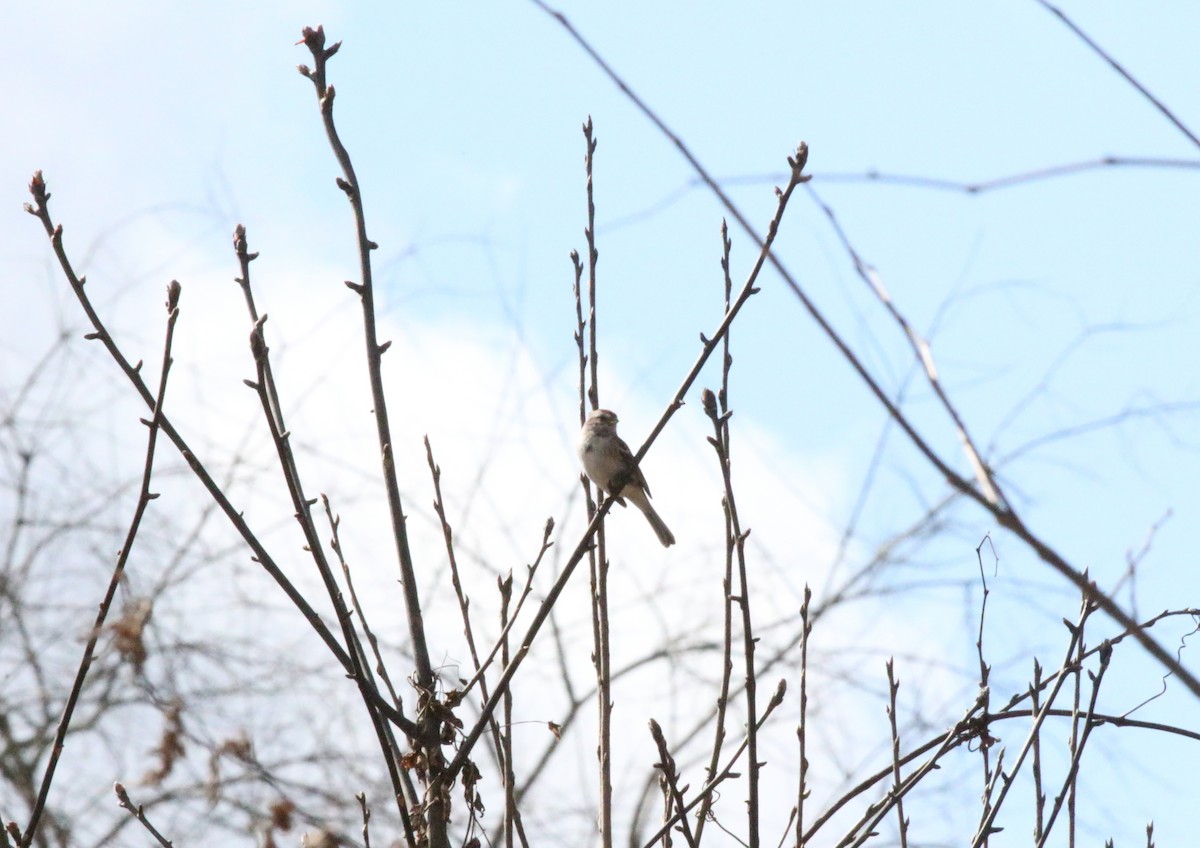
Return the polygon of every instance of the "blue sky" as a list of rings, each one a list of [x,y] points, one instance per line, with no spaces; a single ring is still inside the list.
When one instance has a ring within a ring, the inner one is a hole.
[[[619,410],[629,442],[647,432],[720,317],[719,206],[668,142],[550,18],[531,4],[145,4],[127,2],[48,13],[31,5],[10,12],[10,129],[0,139],[3,364],[6,382],[42,354],[58,321],[81,326],[34,221],[19,210],[31,171],[44,169],[70,246],[125,340],[153,360],[162,284],[174,276],[185,284],[180,392],[195,394],[218,432],[225,413],[249,416],[239,383],[247,364],[229,232],[246,224],[272,336],[303,367],[295,385],[349,391],[322,367],[352,362],[356,305],[340,282],[357,274],[351,226],[308,81],[298,75],[300,27],[321,22],[344,49],[331,63],[337,119],[364,188],[382,312],[397,344],[392,387],[400,398],[422,397],[400,425],[418,471],[423,432],[486,465],[477,491],[452,494],[478,522],[478,537],[507,525],[505,481],[516,478],[539,523],[573,490],[574,362],[569,250],[585,248],[581,122],[591,115],[598,138],[596,186],[605,403]],[[811,194],[798,192],[781,228],[779,255],[888,391],[906,390],[905,408],[955,468],[967,468],[952,431],[914,369],[906,341],[864,286],[816,199],[828,204],[859,254],[877,270],[899,308],[931,342],[946,387],[1034,529],[1108,586],[1168,510],[1141,570],[1140,611],[1196,604],[1200,591],[1190,540],[1200,514],[1195,405],[1200,399],[1200,239],[1200,150],[1043,7],[1032,1],[1000,4],[571,4],[561,10],[716,176],[753,221],[765,226],[787,156],[801,138],[810,145]],[[848,519],[885,422],[881,410],[785,288],[769,275],[735,327],[734,403],[762,548],[791,592],[822,580],[833,542]],[[1074,2],[1062,8],[1194,130],[1200,123],[1197,95],[1199,6]],[[1000,586],[1011,579],[1009,620],[996,613],[999,646],[1059,645],[1055,622],[1075,609],[1064,586],[1014,541],[998,534]],[[646,463],[663,516],[698,529],[709,519],[691,495],[714,472],[677,467],[710,463],[696,391]],[[893,432],[858,530],[856,553],[865,555],[946,491]],[[974,182],[1108,156],[1188,160],[1192,167],[1096,169],[977,194],[862,180],[868,172]],[[974,546],[995,527],[984,514],[961,509],[953,535],[925,549],[937,575],[961,582],[975,573]],[[712,550],[696,540],[676,560],[645,554],[677,586]],[[1157,690],[1155,669],[1126,646],[1130,678],[1127,707]],[[1039,586],[1037,626],[1023,632],[1019,597]],[[734,282],[743,278],[754,251],[734,230]],[[937,617],[961,597],[934,593],[913,602]],[[1163,718],[1195,721],[1195,702],[1180,696]],[[317,420],[331,405],[312,398],[295,403]],[[788,562],[797,540],[817,566]],[[1139,414],[1113,426],[1089,427],[1132,409]],[[1082,435],[1025,445],[1079,427]],[[510,553],[526,556],[528,533]]]

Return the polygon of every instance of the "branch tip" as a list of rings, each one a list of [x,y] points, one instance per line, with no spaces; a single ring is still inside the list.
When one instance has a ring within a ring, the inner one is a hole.
[[[177,309],[181,292],[181,284],[176,280],[172,280],[167,286],[167,296],[166,307],[169,312],[173,312]]]

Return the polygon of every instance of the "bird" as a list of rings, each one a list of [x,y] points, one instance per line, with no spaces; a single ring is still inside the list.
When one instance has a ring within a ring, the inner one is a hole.
[[[585,473],[604,493],[613,494],[617,502],[624,506],[626,497],[643,513],[663,546],[668,547],[675,543],[675,537],[650,503],[650,489],[642,472],[635,463],[633,454],[627,444],[616,434],[618,416],[608,409],[596,409],[589,414],[581,430],[578,452]],[[621,477],[625,481],[620,491],[613,493],[609,484]]]

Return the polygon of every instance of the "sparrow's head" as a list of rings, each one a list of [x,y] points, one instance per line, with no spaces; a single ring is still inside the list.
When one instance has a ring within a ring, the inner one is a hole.
[[[615,432],[616,426],[618,422],[618,416],[613,412],[606,409],[597,409],[590,413],[585,423],[585,427],[594,430]]]

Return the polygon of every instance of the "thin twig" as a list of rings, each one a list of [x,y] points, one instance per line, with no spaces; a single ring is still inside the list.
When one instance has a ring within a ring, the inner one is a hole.
[[[799,749],[799,773],[795,822],[796,848],[803,848],[804,807],[809,794],[807,786],[808,764],[806,753],[807,744],[808,668],[808,649],[812,626],[810,615],[811,589],[806,582],[800,614],[802,629],[801,633],[799,719],[797,730]]]
[[[1098,671],[1094,673],[1088,672],[1092,682],[1092,689],[1086,713],[1083,718],[1083,731],[1073,749],[1071,763],[1064,781],[1063,791],[1058,795],[1036,848],[1044,846],[1065,798],[1069,796],[1073,798],[1078,770],[1084,749],[1093,729],[1101,723],[1095,720],[1095,708],[1101,683],[1110,662],[1112,653],[1111,643],[1105,642],[1101,646],[1099,656],[1100,662]]]
[[[488,689],[484,672],[486,666],[480,662],[469,612],[470,600],[463,592],[454,544],[453,531],[447,517],[440,485],[441,467],[435,462],[430,441],[427,435],[424,440],[428,464],[434,488],[434,508],[442,528],[453,587],[457,598],[474,671],[473,679],[456,695],[460,701],[477,682],[483,698],[488,699]],[[519,810],[511,800],[512,790],[511,731],[502,732],[500,724],[493,719],[490,726],[496,758],[505,774],[506,816],[503,824],[506,835],[506,844],[511,846],[512,830],[515,821],[523,845],[525,841]],[[512,575],[510,570],[507,580],[501,581],[501,595],[503,603],[500,635],[488,658],[489,664],[499,648],[503,663],[507,663],[508,634],[511,623],[507,608],[512,596]],[[541,550],[529,572],[525,587],[512,618],[514,619],[531,587],[532,577],[541,558],[549,546],[549,536],[554,525],[551,518],[545,527]],[[507,698],[504,705],[506,715],[503,722],[505,727],[511,727],[511,704]]]
[[[328,496],[322,493],[321,498],[331,530],[330,546],[339,560],[353,609],[369,643],[375,660],[375,670],[383,681],[398,713],[403,714],[403,704],[393,685],[382,658],[377,638],[368,623],[354,586],[350,567],[344,558],[339,532],[341,516],[334,516]],[[409,845],[413,844],[416,837],[412,830],[411,820],[406,807],[414,807],[420,802],[409,769],[399,768],[398,773],[405,793],[398,799],[403,801],[401,820]],[[403,755],[390,725],[384,727],[391,756],[398,759]],[[373,691],[378,689],[369,663],[364,653],[360,653],[360,667],[365,673]],[[357,650],[362,651],[361,641],[355,640]]]
[[[675,761],[671,754],[660,725],[652,718],[649,722],[650,731],[658,751],[659,761],[655,767],[660,770],[667,789],[667,796],[674,805],[675,809],[682,812],[684,808],[683,790],[679,786],[679,776]],[[688,845],[697,848],[697,839],[693,836],[688,820],[688,816],[686,814],[678,816],[679,829]],[[668,814],[667,818],[674,818]]]
[[[402,711],[402,704],[383,662],[377,638],[367,621],[353,583],[351,570],[344,556],[340,538],[340,515],[334,515],[328,496],[322,494],[321,499],[331,531],[330,547],[336,555],[341,566],[353,609],[372,649],[372,654],[375,659],[375,667],[398,710]],[[369,666],[364,666],[369,671]]]
[[[902,785],[900,767],[900,742],[897,718],[897,695],[899,687],[899,682],[894,673],[894,658],[889,657],[886,664],[889,700],[887,711],[889,722],[891,738],[891,748],[893,768],[893,792],[899,794]],[[907,848],[908,820],[904,815],[903,798],[899,796],[896,803],[898,825],[899,841],[901,848]]]
[[[990,535],[986,534],[975,550],[982,588],[976,646],[979,672],[979,691],[990,694],[990,668],[985,659],[983,646],[986,618],[987,603],[990,592],[982,559],[982,549],[985,543],[991,543]],[[984,789],[981,798],[984,820],[989,818],[991,799],[991,789],[994,784],[990,756],[992,746],[985,738],[978,747],[982,764]],[[990,705],[990,697],[985,703],[983,709],[986,716]],[[989,831],[982,831],[985,846]],[[995,558],[996,554],[993,544],[992,553]]]
[[[721,677],[716,704],[716,714],[714,718],[714,740],[706,773],[709,779],[715,774],[726,733],[725,725],[732,671],[732,627],[733,605],[732,579],[734,558],[733,553],[734,549],[731,525],[726,514],[725,570],[722,581],[723,645],[721,664]],[[724,289],[724,309],[729,310],[732,292],[732,281],[730,268],[731,242],[728,235],[727,223],[723,218],[721,228],[722,255],[721,260]],[[729,332],[723,341],[722,385],[719,394],[719,398],[723,412],[728,412],[728,372],[732,361],[728,347]],[[697,844],[701,841],[713,800],[712,796],[706,796],[697,815],[696,834]]]
[[[371,815],[371,811],[366,801],[366,793],[358,793],[354,796],[360,805],[362,820],[362,832],[364,844],[364,848],[370,848],[370,843],[369,822]]]
[[[503,780],[505,804],[504,827],[504,843],[506,848],[514,848],[514,822],[519,814],[516,802],[512,739],[513,721],[511,687],[508,687],[502,703],[502,720],[505,730],[502,734],[498,734],[498,751]],[[508,622],[509,604],[512,598],[513,577],[511,571],[504,577],[498,577],[497,581],[501,602],[499,614],[501,629],[505,634],[502,640],[501,662],[507,666],[510,653],[510,645],[506,630]],[[480,689],[486,696],[486,688]]]
[[[813,184],[854,183],[872,182],[880,184],[947,191],[972,195],[978,195],[1054,178],[1073,175],[1093,170],[1122,167],[1185,170],[1200,169],[1200,160],[1149,156],[1122,156],[1108,155],[1091,159],[1058,164],[972,181],[965,181],[915,174],[908,174],[870,170],[859,172],[813,172]],[[742,186],[777,182],[781,177],[775,173],[728,175],[719,179],[721,186]],[[685,183],[689,189],[704,184],[694,176]]]
[[[20,844],[30,847],[37,832],[38,827],[64,746],[65,739],[111,605],[123,577],[128,559],[135,543],[142,519],[149,503],[159,495],[150,491],[156,446],[162,419],[162,410],[169,373],[173,360],[171,354],[175,326],[179,313],[180,284],[173,280],[167,287],[167,319],[159,381],[151,418],[140,420],[148,429],[147,444],[141,484],[135,509],[90,633],[62,714],[56,728],[50,754],[30,817]],[[61,244],[61,228],[55,232]]]
[[[465,696],[476,684],[482,684],[486,673],[508,637],[523,607],[525,601],[531,592],[534,578],[545,555],[554,543],[550,539],[555,526],[553,517],[547,519],[543,529],[543,536],[539,550],[533,562],[528,566],[524,586],[511,615],[489,652],[474,675],[461,690],[461,695]],[[486,703],[491,697],[485,693],[483,697]]]
[[[1160,100],[1156,97],[1107,52],[1102,48],[1058,8],[1045,0],[1035,0],[1043,7],[1055,15],[1085,43],[1123,77],[1151,103],[1195,145],[1200,148],[1200,139]]]
[[[1082,636],[1087,619],[1094,610],[1094,606],[1083,603],[1076,623],[1072,625],[1064,621],[1070,634],[1068,646],[1058,672],[1049,679],[1054,683],[1043,704],[1038,704],[1037,695],[1048,682],[1042,679],[1040,665],[1035,664],[1034,681],[1028,692],[1032,700],[1031,714],[1034,718],[1024,743],[1009,771],[1008,777],[989,809],[985,807],[984,813],[972,844],[972,848],[980,848],[994,830],[994,823],[1017,774],[1030,750],[1034,752],[1035,783],[1037,818],[1035,825],[1035,840],[1040,838],[1042,831],[1041,813],[1044,802],[1044,796],[1041,790],[1040,750],[1041,729],[1046,718],[1054,714],[1053,705],[1062,687],[1068,679],[1068,670],[1082,660],[1076,655],[1082,643]],[[991,718],[1010,717],[1017,714],[1009,708],[1015,703],[1015,698],[1002,712]]]
[[[1035,812],[1034,837],[1035,844],[1040,839],[1044,826],[1044,817],[1046,797],[1043,787],[1043,777],[1041,761],[1041,740],[1040,733],[1034,733],[1029,744],[1032,751],[1032,764]],[[1040,714],[1038,699],[1041,682],[1041,667],[1035,657],[1033,681],[1030,687],[1031,710],[1032,714]],[[999,806],[1002,798],[997,800],[994,810]],[[1002,790],[1002,794],[1007,791],[1007,786]]]
[[[838,848],[857,848],[865,843],[874,833],[876,826],[901,799],[935,769],[940,767],[939,762],[947,753],[961,742],[964,734],[977,735],[976,715],[984,709],[986,701],[986,692],[981,691],[951,732],[945,735],[944,739],[929,758],[908,775],[902,784],[880,801],[870,807],[858,822],[848,830],[847,835],[837,843]],[[806,835],[806,840],[811,839],[811,833]]]
[[[659,828],[644,844],[644,848],[649,848],[692,809],[701,803],[702,799],[710,795],[722,783],[728,779],[741,776],[733,771],[742,754],[747,750],[749,742],[749,734],[747,734],[720,772],[708,780],[692,800],[676,811],[674,815]],[[781,704],[786,693],[786,681],[781,679],[776,689],[758,721],[755,730],[760,730],[775,709]]]
[[[592,658],[597,679],[597,695],[599,812],[598,819],[601,848],[612,848],[612,779],[611,772],[612,750],[611,723],[612,706],[610,664],[610,640],[607,595],[608,560],[607,556],[605,527],[602,522],[596,534],[596,547],[588,553],[593,634]],[[597,143],[590,115],[582,127],[586,143],[585,162],[587,219],[585,230],[588,258],[588,350],[589,380],[586,390],[592,410],[599,408],[597,276],[598,249],[595,238],[594,157]],[[585,476],[581,478],[590,515],[594,507],[590,483]],[[586,388],[581,384],[580,393]]]
[[[984,460],[959,413],[944,390],[933,356],[931,345],[917,330],[899,309],[887,290],[877,269],[866,261],[854,247],[831,207],[820,198],[810,184],[805,188],[824,213],[853,263],[856,274],[870,289],[902,331],[912,350],[914,361],[920,364],[922,372],[944,411],[951,420],[973,472],[979,490],[990,507],[1001,507],[1007,512],[1010,508],[995,476]]]
[[[463,591],[454,545],[453,532],[446,515],[440,484],[441,474],[440,466],[435,462],[429,438],[426,434],[424,441],[426,454],[434,489],[434,499],[433,506],[441,525],[446,552],[451,575],[451,582],[457,598],[464,627],[464,633],[474,669],[477,674],[481,667],[469,613],[470,601]],[[486,687],[484,691],[486,698]]]
[[[119,782],[114,784],[114,790],[120,806],[125,809],[146,829],[162,848],[172,848],[173,843],[165,838],[151,823],[145,815],[142,805],[134,805],[130,799],[124,786]]]
[[[755,642],[750,605],[750,588],[745,553],[745,542],[750,530],[742,531],[733,488],[731,462],[727,452],[729,437],[728,422],[731,412],[718,413],[716,396],[706,388],[702,394],[702,405],[714,428],[714,435],[707,438],[716,453],[722,475],[724,489],[722,501],[726,528],[726,560],[736,560],[738,577],[738,594],[733,597],[741,613],[742,646],[745,665],[745,690],[749,749],[747,818],[748,826],[748,843],[751,848],[760,848],[759,820],[759,777],[760,765],[757,752],[756,716],[757,674],[755,659]],[[726,370],[731,360],[726,349]]]

